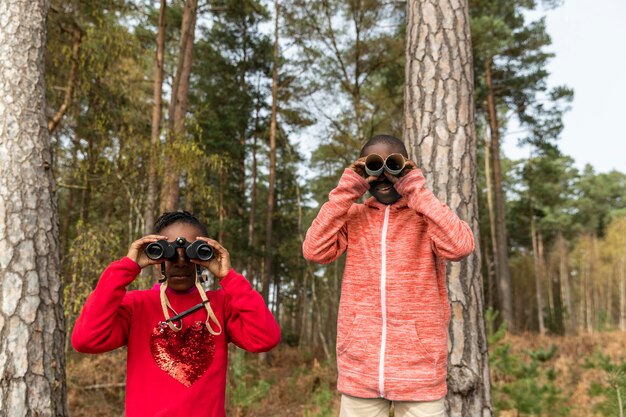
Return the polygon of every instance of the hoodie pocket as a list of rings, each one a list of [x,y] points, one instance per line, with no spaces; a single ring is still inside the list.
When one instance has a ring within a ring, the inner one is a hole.
[[[388,320],[385,373],[387,379],[412,380],[428,380],[436,378],[438,369],[447,356],[447,339],[445,334],[438,323],[431,327],[427,327],[414,320]]]
[[[356,316],[352,324],[344,337],[338,334],[337,353],[337,362],[340,372],[346,372],[370,375],[375,375],[378,369],[381,331],[381,319],[361,316]]]

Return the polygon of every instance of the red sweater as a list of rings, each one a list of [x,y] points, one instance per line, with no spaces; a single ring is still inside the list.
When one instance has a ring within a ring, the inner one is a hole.
[[[206,292],[210,304],[223,329],[220,335],[211,335],[204,325],[208,314],[204,308],[183,318],[183,330],[176,332],[158,325],[164,319],[157,285],[153,289],[127,292],[126,288],[140,272],[138,264],[126,257],[113,263],[105,270],[94,291],[87,300],[73,331],[72,344],[77,351],[85,353],[102,353],[127,345],[126,417],[188,416],[225,417],[225,393],[227,362],[227,344],[231,341],[243,349],[254,352],[268,351],[279,343],[280,331],[275,319],[264,303],[262,298],[244,277],[232,270],[220,281],[221,290]],[[168,289],[167,296],[173,309],[179,313],[201,302],[200,295],[194,286],[189,292],[181,293]]]
[[[372,197],[363,204],[355,203],[369,188],[369,184],[352,170],[347,169],[309,229],[302,248],[306,259],[324,264],[331,262],[347,251],[338,318],[337,340],[338,390],[346,394],[363,398],[381,397],[402,401],[432,401],[444,397],[446,392],[447,339],[450,310],[446,287],[446,260],[460,260],[474,250],[473,235],[468,225],[424,187],[426,181],[420,170],[415,169],[399,180],[395,186],[402,198],[394,204],[384,206]]]

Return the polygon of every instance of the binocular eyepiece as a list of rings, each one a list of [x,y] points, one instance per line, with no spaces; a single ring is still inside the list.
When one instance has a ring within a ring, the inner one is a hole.
[[[166,259],[172,261],[176,259],[177,255],[177,248],[185,248],[185,257],[189,259],[197,259],[203,261],[210,260],[214,254],[213,248],[208,244],[200,239],[190,243],[184,237],[178,237],[172,243],[165,240],[161,240],[148,244],[145,250],[146,255],[153,260],[157,260]]]
[[[390,154],[385,160],[379,154],[372,154],[368,155],[365,161],[365,170],[368,176],[380,176],[385,171],[386,171],[393,175],[398,175],[404,168],[406,164],[406,161],[403,155],[399,153]]]

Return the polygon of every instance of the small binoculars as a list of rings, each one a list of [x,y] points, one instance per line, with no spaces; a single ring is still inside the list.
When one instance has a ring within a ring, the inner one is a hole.
[[[189,259],[196,259],[204,261],[210,260],[214,256],[214,251],[212,247],[204,241],[200,240],[197,240],[191,243],[182,237],[178,237],[172,243],[165,240],[161,240],[148,244],[145,250],[146,255],[153,260],[157,260],[166,259],[172,261],[176,259],[177,255],[177,248],[185,248],[185,257]]]
[[[394,153],[389,155],[385,160],[378,154],[372,154],[368,155],[365,161],[365,171],[370,176],[380,176],[385,171],[386,171],[393,175],[398,175],[404,168],[406,164],[406,161],[403,155],[399,153]]]

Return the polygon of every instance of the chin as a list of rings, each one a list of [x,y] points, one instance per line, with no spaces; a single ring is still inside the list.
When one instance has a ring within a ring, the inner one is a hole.
[[[374,196],[378,202],[379,202],[382,204],[389,205],[394,203],[398,201],[399,199],[400,198],[388,197],[382,197]]]

